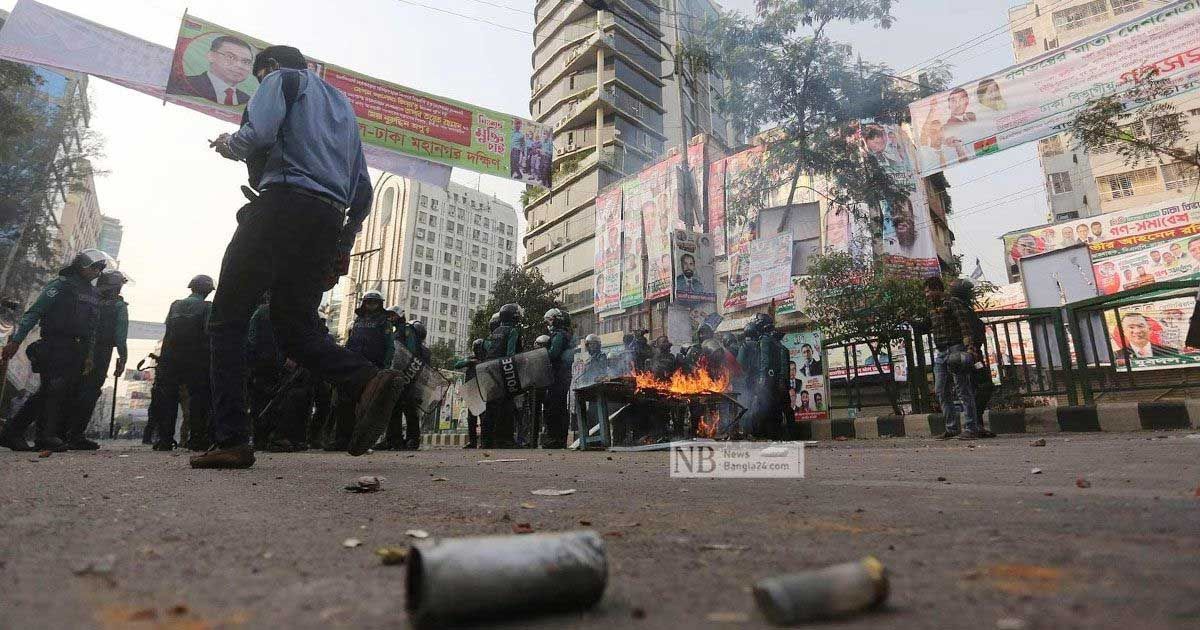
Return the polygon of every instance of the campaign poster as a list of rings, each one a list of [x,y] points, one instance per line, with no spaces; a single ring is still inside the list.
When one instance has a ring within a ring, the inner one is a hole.
[[[647,259],[645,299],[650,300],[670,296],[672,289],[671,231],[680,217],[678,168],[682,162],[682,155],[676,154],[642,171],[635,176],[639,183],[637,196],[626,196],[625,205],[637,205],[641,215]]]
[[[909,109],[919,151],[918,160],[922,176],[938,172],[952,165],[984,156],[1061,132],[1079,109],[1098,98],[1115,95],[1126,100],[1131,107],[1146,104],[1132,102],[1130,92],[1151,77],[1169,81],[1174,94],[1184,94],[1200,86],[1200,2],[1178,1],[1161,7],[1145,2],[1150,11],[1118,25],[1060,46],[1031,59],[991,75],[914,102]],[[1023,37],[1024,29],[1014,32],[1016,47],[1040,45],[1031,30]],[[1091,16],[1083,10],[1096,2],[1077,5],[1079,20]],[[1101,14],[1106,11],[1105,2],[1099,2]]]
[[[933,237],[933,225],[924,183],[918,176],[914,157],[916,150],[905,127],[867,122],[859,126],[859,140],[864,151],[875,158],[900,186],[907,188],[910,192],[907,198],[894,203],[885,201],[881,206],[883,262],[896,273],[910,277],[921,277],[939,275],[940,267]]]
[[[725,192],[726,160],[722,159],[709,164],[706,183],[708,211],[708,231],[714,236],[714,255],[718,257],[726,255],[727,249],[726,214],[725,210],[726,202]]]
[[[687,161],[688,182],[690,187],[685,194],[681,193],[681,208],[684,227],[688,229],[703,232],[711,231],[707,213],[705,208],[706,174],[706,151],[704,142],[696,142],[688,147],[686,155]]]
[[[792,264],[792,236],[789,232],[766,238],[757,239],[750,244],[749,263],[746,298],[746,306],[753,306],[790,297],[792,292],[791,270]]]
[[[758,210],[751,205],[744,203],[739,191],[750,183],[741,176],[758,166],[762,162],[764,149],[760,145],[724,159],[725,181],[723,195],[726,238],[726,248],[729,264],[728,288],[723,308],[727,311],[746,309],[750,275],[750,243],[757,238],[757,228]]]
[[[673,285],[675,302],[689,304],[704,302],[716,303],[715,272],[712,235],[685,230],[674,230],[672,246],[675,275]]]
[[[667,305],[667,336],[674,345],[681,347],[691,346],[695,342],[696,334],[702,324],[707,324],[715,331],[721,320],[720,316],[716,314],[716,304],[713,302],[683,303],[674,302]]]
[[[781,315],[802,312],[807,302],[807,292],[804,290],[803,283],[805,276],[791,276],[792,289],[791,294],[777,303],[776,315]]]
[[[822,338],[820,332],[803,332],[785,334],[782,342],[788,350],[790,359],[788,385],[796,420],[801,421],[821,420],[829,418],[829,399],[827,382],[824,366]]]
[[[883,348],[877,355],[873,356],[868,345],[859,343],[848,346],[829,348],[827,355],[827,377],[831,380],[843,380],[861,377],[878,377],[881,369],[884,376],[892,374],[892,356]]]
[[[1023,230],[1007,234],[1004,238],[1006,261],[1010,266],[1022,258],[1083,243],[1088,244],[1098,291],[1104,296],[1158,282],[1200,278],[1200,203],[1183,197],[1146,207],[1134,208],[1073,221]]]
[[[1192,367],[1200,365],[1200,349],[1188,347],[1185,342],[1191,317],[1195,304],[1195,297],[1181,297],[1124,307],[1105,313],[1117,369],[1139,371]],[[1117,311],[1121,317],[1118,325]]]
[[[310,58],[308,68],[346,95],[354,109],[363,144],[447,165],[549,188],[553,145],[552,128],[543,124],[415,90]],[[251,74],[255,55],[270,44],[187,14],[181,23],[166,90],[167,96],[211,108],[241,112],[257,90],[258,82]]]
[[[621,287],[620,307],[625,308],[640,305],[645,301],[645,277],[643,259],[645,252],[641,211],[642,206],[638,202],[643,199],[642,184],[635,178],[622,181],[621,185],[623,200],[622,266],[620,279]]]
[[[596,229],[594,269],[595,281],[594,310],[600,313],[621,308],[622,228],[622,188],[616,186],[599,195],[596,200]]]

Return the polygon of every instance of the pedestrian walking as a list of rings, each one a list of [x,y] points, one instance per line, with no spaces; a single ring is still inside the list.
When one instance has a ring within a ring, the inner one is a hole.
[[[974,372],[976,342],[971,335],[972,322],[970,311],[962,302],[946,293],[943,281],[937,277],[930,277],[924,281],[924,293],[930,309],[929,329],[934,339],[935,351],[934,361],[935,391],[945,419],[945,430],[940,439],[974,439],[979,437],[983,429],[976,406]],[[965,417],[964,426],[960,429],[956,398],[962,402]]]

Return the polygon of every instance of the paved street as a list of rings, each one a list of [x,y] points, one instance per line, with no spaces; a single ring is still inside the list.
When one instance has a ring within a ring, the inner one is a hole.
[[[892,572],[889,609],[830,626],[838,628],[1200,628],[1200,440],[1178,433],[1049,436],[1047,447],[1033,447],[1028,435],[968,444],[917,440],[824,443],[809,449],[807,480],[672,480],[665,453],[626,454],[439,450],[354,457],[325,453],[261,456],[256,469],[235,472],[191,471],[183,453],[165,454],[125,444],[40,459],[29,453],[0,452],[0,628],[245,628],[406,627],[403,567],[382,566],[373,552],[378,546],[405,543],[405,530],[419,528],[438,536],[509,533],[517,522],[541,531],[570,530],[585,522],[605,534],[610,563],[608,589],[599,607],[585,613],[508,623],[509,628],[653,628],[763,626],[747,588],[757,578],[876,554]],[[365,473],[386,476],[385,492],[356,495],[341,487]],[[74,567],[107,554],[117,556],[111,573],[76,576]],[[537,488],[577,488],[569,497],[532,496]],[[745,550],[704,550],[711,543],[744,546]],[[479,463],[500,458],[528,458],[523,462]],[[364,542],[359,548],[342,547],[351,536]]]

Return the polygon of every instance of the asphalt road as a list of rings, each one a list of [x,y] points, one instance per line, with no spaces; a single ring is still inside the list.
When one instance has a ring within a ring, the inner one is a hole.
[[[1046,447],[1033,447],[1029,436],[966,443],[911,439],[825,443],[808,449],[808,478],[795,480],[690,480],[669,478],[666,453],[627,454],[517,451],[428,450],[417,453],[379,453],[360,458],[321,452],[261,456],[257,467],[246,471],[191,471],[183,453],[164,454],[126,444],[107,444],[101,452],[57,454],[44,460],[28,453],[0,452],[0,628],[406,628],[403,567],[383,566],[373,552],[380,546],[406,543],[406,530],[421,529],[436,537],[510,533],[515,524],[528,523],[537,531],[570,530],[586,522],[606,536],[610,582],[601,604],[588,612],[533,619],[493,620],[507,628],[657,628],[765,626],[748,589],[759,578],[875,555],[890,569],[892,593],[886,609],[827,626],[835,628],[1199,628],[1200,609],[1200,440],[1178,433],[1050,436]],[[382,493],[350,494],[341,489],[360,475],[386,476]],[[112,569],[76,574],[77,568],[113,554]],[[532,496],[537,488],[576,488],[576,494],[560,497]],[[344,548],[346,538],[361,539],[362,547]],[[705,545],[733,545],[729,550],[706,550]]]

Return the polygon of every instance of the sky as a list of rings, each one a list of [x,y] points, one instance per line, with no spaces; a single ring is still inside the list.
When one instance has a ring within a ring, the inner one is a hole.
[[[47,4],[165,46],[173,46],[185,6],[190,14],[273,43],[292,44],[309,55],[385,80],[514,115],[528,115],[533,0],[343,0],[338,3],[307,0],[41,0]],[[97,79],[91,82],[92,125],[105,139],[104,155],[98,162],[97,194],[103,213],[122,220],[124,237],[120,254],[121,268],[134,279],[124,292],[133,320],[162,321],[171,301],[186,296],[188,279],[200,272],[217,277],[223,251],[235,227],[234,214],[244,201],[238,189],[246,177],[244,166],[220,158],[208,148],[208,140],[233,128],[225,123]],[[835,31],[834,36],[853,45],[864,59],[886,62],[899,71],[923,63],[964,42],[972,42],[948,59],[958,83],[1011,66],[1013,54],[1005,23],[1010,0],[900,0],[894,10],[898,22],[887,32],[859,27]],[[947,170],[954,210],[950,221],[968,272],[978,256],[990,281],[1005,282],[1000,234],[1046,221],[1047,203],[1042,189],[1011,197],[1011,193],[1041,186],[1043,178],[1033,143]],[[519,209],[520,184],[455,169],[452,180],[496,195]],[[753,0],[727,0],[724,7],[743,10],[753,6]],[[11,9],[16,0],[0,0],[0,8]]]

